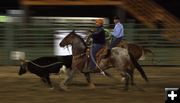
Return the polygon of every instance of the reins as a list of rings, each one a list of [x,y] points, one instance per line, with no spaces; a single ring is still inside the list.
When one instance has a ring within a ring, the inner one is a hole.
[[[86,49],[87,49],[87,45],[81,37],[75,33],[74,34],[70,34],[68,35],[73,35],[79,39],[79,41],[80,41],[84,44],[85,48]],[[87,54],[86,50],[84,53],[81,53],[73,56],[73,59],[76,59],[81,57]],[[92,59],[96,66],[101,72],[104,76],[105,74],[104,72],[97,63],[94,58]],[[88,56],[87,56],[88,58],[90,57]],[[72,31],[72,33],[73,33],[73,32]],[[64,39],[63,38],[63,40],[64,40]],[[61,42],[62,42],[62,41],[61,40]],[[72,45],[72,44],[71,43],[71,45]],[[91,53],[90,54],[91,56]],[[93,60],[93,59],[94,59],[95,60]]]
[[[79,54],[72,57],[75,58],[75,59],[81,57],[85,55],[87,53],[83,53]]]

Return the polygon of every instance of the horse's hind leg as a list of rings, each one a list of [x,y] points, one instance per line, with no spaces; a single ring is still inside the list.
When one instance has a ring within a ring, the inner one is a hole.
[[[84,74],[89,85],[89,86],[90,89],[94,89],[95,87],[94,83],[91,81],[90,73],[84,73]]]
[[[135,85],[134,80],[134,69],[134,68],[127,71],[130,77],[131,83],[131,85]]]
[[[123,74],[122,72],[122,76],[126,78],[125,79],[124,90],[128,90],[129,82],[129,80],[130,76],[128,72],[124,72]]]
[[[114,80],[114,81],[118,82],[119,80],[109,73],[110,72],[104,71],[105,75],[109,78]]]
[[[131,84],[132,86],[135,85],[134,80],[134,73],[133,70],[130,74],[129,72],[131,79]]]

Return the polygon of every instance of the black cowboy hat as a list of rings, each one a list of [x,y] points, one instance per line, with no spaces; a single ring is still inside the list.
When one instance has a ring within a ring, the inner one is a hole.
[[[115,15],[114,19],[120,20],[120,17],[116,16]]]

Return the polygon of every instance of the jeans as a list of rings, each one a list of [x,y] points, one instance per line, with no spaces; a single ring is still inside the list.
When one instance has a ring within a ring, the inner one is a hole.
[[[118,44],[123,38],[123,37],[118,38],[114,37],[113,37],[109,48],[110,50]]]
[[[93,44],[93,45],[90,52],[90,58],[91,56],[90,63],[90,67],[91,69],[95,69],[96,67],[96,63],[95,65],[96,59],[96,53],[104,46],[101,44]]]

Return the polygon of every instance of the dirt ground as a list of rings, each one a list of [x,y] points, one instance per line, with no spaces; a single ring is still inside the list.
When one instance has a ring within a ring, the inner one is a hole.
[[[62,91],[58,86],[59,81],[58,76],[52,75],[51,79],[55,88],[52,90],[42,83],[39,78],[35,75],[28,73],[21,76],[17,75],[19,67],[5,66],[0,68],[0,103],[164,103],[164,87],[180,87],[180,67],[143,67],[150,81],[149,83],[146,83],[141,77],[137,71],[135,73],[135,81],[138,86],[130,86],[129,91],[123,91],[122,84],[120,81],[118,82],[98,74],[92,75],[94,81],[96,85],[96,89],[91,90],[87,86],[87,84],[82,74],[77,73],[72,81],[69,85],[70,91]],[[117,71],[113,70],[109,70],[116,78],[120,80],[120,76]]]

